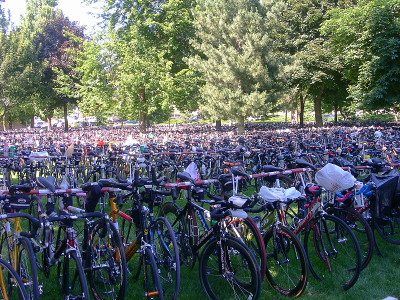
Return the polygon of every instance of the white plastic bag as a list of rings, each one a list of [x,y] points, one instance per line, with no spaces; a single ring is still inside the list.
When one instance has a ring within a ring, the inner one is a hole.
[[[333,164],[329,163],[322,168],[322,169],[317,172],[315,176],[316,182],[324,188],[329,191],[336,192],[344,190],[353,187],[356,181],[355,177],[350,173],[344,170],[340,167]]]
[[[277,200],[281,201],[285,201],[288,199],[293,199],[297,198],[301,196],[301,193],[298,191],[293,187],[287,189],[281,188],[269,188],[265,186],[262,186],[259,192],[259,195],[266,201],[272,202]]]
[[[48,152],[46,151],[42,151],[40,152],[31,152],[29,156],[29,158],[33,161],[43,161],[43,160],[48,158],[49,156]]]
[[[199,170],[198,169],[197,165],[193,162],[191,162],[187,167],[185,170],[185,172],[189,173],[192,179],[196,180],[196,181],[201,179]]]

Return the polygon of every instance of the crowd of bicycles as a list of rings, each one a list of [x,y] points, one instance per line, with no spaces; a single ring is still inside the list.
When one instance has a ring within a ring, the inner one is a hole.
[[[374,254],[381,252],[376,241],[377,234],[388,243],[400,245],[400,196],[399,173],[400,129],[393,124],[389,126],[311,128],[268,128],[263,125],[253,125],[244,136],[232,135],[230,129],[221,133],[211,132],[207,135],[199,128],[181,128],[177,137],[156,144],[154,137],[145,137],[138,143],[110,142],[104,129],[102,143],[60,142],[52,138],[38,145],[11,142],[20,138],[24,133],[7,133],[8,142],[0,148],[0,218],[2,230],[0,234],[0,293],[4,299],[38,299],[58,295],[67,299],[180,299],[186,287],[180,283],[195,267],[203,291],[210,299],[259,299],[265,289],[273,289],[277,293],[297,298],[305,292],[311,275],[345,291],[351,289],[368,266]]]

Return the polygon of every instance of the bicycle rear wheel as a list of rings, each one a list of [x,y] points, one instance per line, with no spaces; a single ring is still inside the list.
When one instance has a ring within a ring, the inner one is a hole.
[[[208,297],[212,299],[258,299],[261,289],[261,275],[253,254],[244,244],[232,237],[227,237],[218,241],[213,240],[206,244],[200,257],[199,266],[199,273],[201,284]]]
[[[334,216],[328,214],[324,214],[319,216],[309,224],[309,226],[304,235],[304,247],[309,259],[309,265],[311,273],[318,279],[323,279],[328,281],[333,287],[339,283],[345,291],[350,288],[357,282],[361,269],[361,251],[356,237],[350,228],[340,219]]]
[[[285,295],[296,297],[300,296],[306,288],[308,280],[308,275],[307,256],[299,239],[291,230],[281,225],[273,225],[264,233],[264,241],[266,249],[267,266],[266,277],[271,286],[279,292]]]
[[[396,212],[398,213],[391,213],[393,214],[389,217],[383,218],[382,219],[374,218],[374,222],[373,224],[379,234],[382,238],[388,242],[396,245],[400,245],[400,212]]]

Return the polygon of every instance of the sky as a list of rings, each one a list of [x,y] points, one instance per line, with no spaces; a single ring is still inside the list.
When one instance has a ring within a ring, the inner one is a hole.
[[[89,5],[81,3],[81,0],[59,0],[58,8],[64,12],[64,15],[70,19],[70,21],[78,21],[80,25],[85,26],[89,32],[94,32],[96,27],[97,22],[95,16],[89,14],[97,12],[97,11],[94,5],[89,6]],[[10,10],[12,22],[16,25],[18,25],[20,21],[20,15],[25,13],[26,10],[25,7],[26,0],[5,0],[5,2],[1,4],[2,7]]]

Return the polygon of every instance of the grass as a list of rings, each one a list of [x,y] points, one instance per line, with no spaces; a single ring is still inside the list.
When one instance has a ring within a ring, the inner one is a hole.
[[[382,258],[375,253],[369,266],[362,272],[358,281],[350,290],[345,291],[334,281],[318,281],[310,275],[308,286],[301,298],[305,299],[356,300],[360,299],[367,300],[383,299],[388,296],[400,296],[400,265],[399,246],[389,244],[377,235],[377,242],[383,254]],[[187,300],[198,299],[206,299],[206,295],[203,291],[199,281],[198,262],[191,268],[182,265],[181,284],[181,290],[179,299]],[[56,266],[52,268],[50,277],[46,278],[39,270],[40,281],[43,286],[43,294],[41,299],[61,299],[61,292],[59,283],[56,276],[57,268]],[[142,280],[136,281],[130,276],[128,282],[128,292],[127,299],[144,299],[143,295]],[[267,281],[264,281],[262,293],[260,299],[288,299],[288,297],[280,294],[270,287]],[[130,265],[137,259],[136,255]]]

